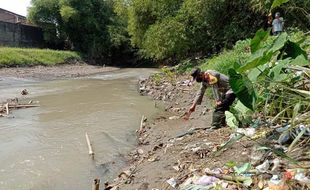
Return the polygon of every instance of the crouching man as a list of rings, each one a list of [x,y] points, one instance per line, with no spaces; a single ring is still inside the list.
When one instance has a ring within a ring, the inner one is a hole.
[[[230,106],[232,105],[236,97],[229,85],[229,78],[225,75],[213,70],[208,70],[204,72],[197,68],[191,72],[191,77],[199,83],[201,83],[201,86],[191,106],[184,116],[184,119],[189,119],[191,113],[195,111],[196,105],[200,105],[207,87],[212,87],[213,95],[216,101],[216,106],[212,118],[212,128],[214,129],[222,127],[226,125],[225,118],[225,111],[228,111]]]

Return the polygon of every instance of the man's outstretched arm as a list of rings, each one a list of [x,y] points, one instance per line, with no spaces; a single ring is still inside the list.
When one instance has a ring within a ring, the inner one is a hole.
[[[196,105],[200,105],[202,101],[204,94],[207,88],[207,86],[202,83],[201,84],[199,91],[198,91],[192,104],[188,111],[186,113],[184,118],[186,119],[190,119],[189,118],[191,114],[191,113],[195,111]]]

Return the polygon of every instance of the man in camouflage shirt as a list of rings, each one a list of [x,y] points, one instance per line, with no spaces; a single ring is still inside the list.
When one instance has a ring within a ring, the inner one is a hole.
[[[184,119],[188,119],[190,117],[191,113],[195,111],[196,105],[200,105],[207,87],[212,87],[213,95],[216,101],[216,105],[215,109],[213,113],[212,122],[212,128],[219,128],[226,125],[225,118],[225,111],[229,110],[229,108],[233,103],[236,97],[229,85],[229,78],[225,75],[213,70],[208,70],[203,72],[198,67],[192,71],[191,76],[199,83],[201,83],[201,86],[195,98],[193,103],[186,114]]]

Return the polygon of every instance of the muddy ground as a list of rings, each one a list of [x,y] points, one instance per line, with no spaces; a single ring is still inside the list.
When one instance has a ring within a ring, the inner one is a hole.
[[[45,79],[50,80],[48,79],[63,78],[78,77],[110,71],[116,70],[119,68],[113,67],[108,67],[96,66],[85,64],[87,63],[79,62],[81,63],[71,64],[66,64],[55,66],[40,66],[28,67],[0,68],[0,76],[6,77],[27,78],[34,78]]]

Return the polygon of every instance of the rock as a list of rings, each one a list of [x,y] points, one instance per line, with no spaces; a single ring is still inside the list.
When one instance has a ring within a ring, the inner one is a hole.
[[[28,95],[29,94],[27,90],[28,89],[23,89],[21,92],[22,95]]]
[[[159,157],[157,156],[153,156],[147,160],[150,162],[154,162],[159,160]]]
[[[142,155],[144,153],[143,149],[138,149],[137,151],[139,155]]]

